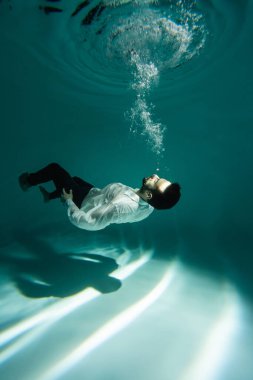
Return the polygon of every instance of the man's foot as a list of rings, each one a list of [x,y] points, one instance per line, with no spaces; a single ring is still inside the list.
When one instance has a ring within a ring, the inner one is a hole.
[[[19,184],[21,188],[23,191],[27,191],[31,186],[29,183],[28,179],[29,175],[27,172],[25,173],[23,173],[19,176],[18,181],[19,179]]]
[[[44,202],[46,203],[50,201],[50,194],[43,186],[39,186],[39,189],[43,197]]]

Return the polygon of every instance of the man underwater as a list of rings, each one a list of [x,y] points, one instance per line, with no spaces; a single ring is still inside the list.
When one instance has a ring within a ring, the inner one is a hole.
[[[67,212],[70,222],[79,228],[91,231],[95,231],[103,229],[111,224],[131,223],[140,221],[146,218],[153,212],[154,208],[159,210],[172,208],[179,200],[181,195],[180,190],[180,185],[159,177],[155,174],[143,179],[141,188],[135,189],[120,183],[112,183],[101,189],[95,187],[91,184],[78,177],[73,177],[57,163],[51,163],[42,169],[34,173],[24,173],[19,176],[19,184],[22,190],[26,191],[31,187],[39,185],[46,182],[53,181],[56,188],[54,192],[48,192],[44,187],[38,186],[45,202],[58,198],[61,198],[66,204],[67,208]]]

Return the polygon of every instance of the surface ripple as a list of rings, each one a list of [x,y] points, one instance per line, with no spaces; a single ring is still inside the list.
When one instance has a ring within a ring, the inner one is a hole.
[[[239,34],[247,9],[248,1],[222,0],[207,0],[203,2],[183,0],[109,1],[99,2],[94,0],[89,2],[82,8],[79,2],[59,2],[62,13],[46,14],[33,7],[17,5],[13,2],[11,16],[19,20],[17,35],[13,30],[11,34],[24,43],[24,32],[26,31],[26,41],[29,48],[43,63],[62,75],[68,83],[75,87],[77,92],[82,91],[101,93],[123,93],[136,78],[138,64],[148,65],[152,63],[162,76],[163,80],[160,84],[160,90],[164,94],[171,90],[171,78],[175,81],[183,79],[191,82],[206,69],[207,61],[209,66],[218,59],[220,54],[224,55]],[[24,14],[30,18],[30,23],[20,21],[25,19]],[[7,10],[1,2],[2,9],[7,14]]]

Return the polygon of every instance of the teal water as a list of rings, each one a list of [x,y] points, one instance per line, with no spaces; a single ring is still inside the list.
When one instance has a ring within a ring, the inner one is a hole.
[[[251,0],[153,1],[90,1],[80,10],[78,1],[67,2],[1,0],[0,5],[1,57],[0,61],[1,99],[1,247],[0,370],[2,379],[107,379],[174,379],[250,380],[252,372],[251,354],[253,345],[252,322],[252,140],[252,23],[253,5]],[[100,187],[115,181],[138,187],[143,177],[159,170],[160,176],[179,182],[182,187],[182,200],[172,211],[153,213],[147,220],[137,224],[112,226],[96,233],[78,230],[69,224],[61,203],[43,204],[37,190],[24,194],[18,189],[17,178],[22,171],[34,171],[55,160],[73,173]],[[108,289],[108,277],[101,283],[95,262],[83,284],[77,277],[77,263],[67,259],[67,253],[80,258],[80,254],[94,254],[115,260],[119,266],[112,275],[122,281],[121,289],[107,294],[101,294],[93,288]],[[35,297],[15,279],[21,274],[34,281],[35,271],[38,276],[35,281],[58,281],[57,289],[64,296]],[[58,8],[58,12],[46,11],[46,6]],[[97,6],[98,14],[90,13]]]

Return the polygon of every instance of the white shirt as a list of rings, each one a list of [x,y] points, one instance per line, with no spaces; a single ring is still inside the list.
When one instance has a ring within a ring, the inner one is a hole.
[[[119,224],[122,223],[131,223],[141,221],[150,215],[154,208],[139,197],[136,193],[137,189],[135,190],[120,183],[112,183],[102,189],[92,188],[84,199],[80,209],[75,204],[70,198],[66,202],[68,208],[67,212],[71,223],[80,228],[87,230],[94,231],[103,229],[113,223]]]

